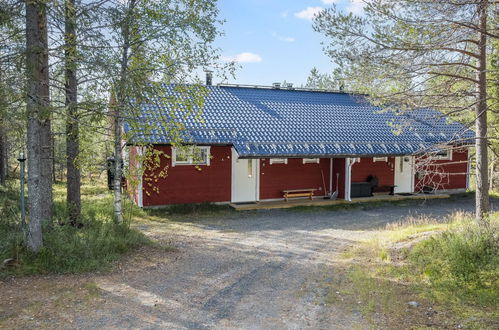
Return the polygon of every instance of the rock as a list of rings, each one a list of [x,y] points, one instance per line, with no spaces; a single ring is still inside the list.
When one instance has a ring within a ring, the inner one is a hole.
[[[414,307],[419,307],[419,303],[415,301],[411,301],[407,303],[409,306]]]
[[[11,266],[13,266],[15,263],[15,259],[11,258],[9,258],[4,260],[3,259],[2,266],[1,264],[0,268],[5,268]]]

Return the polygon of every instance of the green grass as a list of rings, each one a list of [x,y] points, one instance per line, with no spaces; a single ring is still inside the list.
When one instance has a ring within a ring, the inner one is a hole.
[[[448,296],[457,303],[461,302],[467,304],[477,305],[482,307],[499,309],[499,222],[496,217],[487,227],[480,226],[473,222],[467,223],[459,227],[442,233],[416,244],[408,253],[408,260],[422,279],[428,282],[435,296]]]
[[[54,217],[52,226],[45,226],[43,234],[43,247],[41,251],[35,254],[28,251],[23,244],[23,235],[19,222],[18,192],[19,187],[13,182],[9,182],[6,186],[0,188],[0,212],[2,216],[0,220],[0,262],[7,259],[14,259],[9,267],[0,267],[0,276],[52,273],[77,273],[109,269],[115,261],[131,250],[144,245],[155,245],[143,233],[130,227],[130,222],[119,225],[114,224],[113,220],[112,195],[107,191],[105,186],[93,183],[82,186],[82,217],[83,227],[79,229],[68,225],[65,204],[65,186],[61,184],[54,185]],[[139,215],[142,211],[134,206],[127,202],[124,207],[127,218]]]
[[[188,215],[204,215],[217,214],[229,212],[234,210],[228,205],[220,205],[212,203],[198,203],[196,204],[179,204],[157,208],[153,208],[144,210],[145,213],[151,216],[165,216]]]
[[[353,203],[347,202],[338,204],[322,205],[298,206],[293,207],[285,209],[285,210],[293,212],[303,212],[326,211],[338,211],[359,209],[363,210],[367,210],[381,207],[390,206],[398,206],[417,205],[425,202],[425,200],[418,199],[420,200],[401,199],[403,200],[384,201],[380,201],[372,200],[374,201],[352,202]]]
[[[437,309],[445,311],[447,320],[461,323],[466,327],[479,329],[492,328],[499,322],[499,213],[492,214],[488,226],[480,226],[475,223],[470,214],[457,213],[443,221],[430,218],[410,218],[400,223],[390,224],[364,245],[344,253],[343,258],[352,260],[348,269],[351,290],[363,300],[363,310],[369,313],[382,310],[392,315],[400,314],[403,318],[409,300],[414,300]],[[440,322],[446,323],[445,318],[441,318]],[[391,301],[387,306],[384,302]]]

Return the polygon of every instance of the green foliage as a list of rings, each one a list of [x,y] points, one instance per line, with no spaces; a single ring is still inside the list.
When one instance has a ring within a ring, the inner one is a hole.
[[[345,87],[345,80],[341,71],[338,67],[330,74],[326,73],[321,73],[315,66],[310,72],[309,76],[307,78],[307,82],[305,87],[318,89],[339,90],[343,90]]]
[[[409,260],[416,268],[419,274],[428,280],[436,290],[444,291],[466,301],[485,304],[499,302],[499,222],[491,222],[490,227],[479,226],[473,223],[455,230],[448,231],[423,241],[415,246],[409,253]]]
[[[9,258],[15,259],[6,267],[0,266],[0,277],[12,274],[58,273],[76,273],[107,269],[124,254],[133,249],[140,246],[153,244],[144,234],[130,227],[127,223],[116,225],[112,220],[112,196],[106,192],[104,186],[84,186],[82,199],[83,203],[82,214],[83,228],[76,228],[66,224],[66,215],[64,185],[55,185],[55,222],[52,227],[44,229],[44,245],[41,251],[36,254],[31,253],[23,247],[23,235],[19,225],[19,208],[15,206],[18,198],[17,192],[18,188],[10,181],[7,187],[3,187],[0,196],[0,209],[3,216],[0,220],[0,263]]]
[[[230,206],[226,205],[219,205],[211,203],[200,203],[196,204],[192,203],[193,204],[182,204],[172,205],[168,207],[158,209],[154,209],[146,210],[147,214],[158,216],[163,215],[166,213],[170,215],[178,215],[199,214],[218,213],[227,212],[233,210]]]

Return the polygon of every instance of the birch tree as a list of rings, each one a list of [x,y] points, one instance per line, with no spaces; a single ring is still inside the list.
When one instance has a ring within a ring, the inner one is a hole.
[[[478,220],[484,219],[490,210],[488,172],[488,149],[487,118],[490,102],[495,102],[487,92],[488,80],[488,56],[490,49],[490,41],[498,38],[498,30],[494,20],[496,1],[479,0],[366,0],[363,13],[359,15],[344,12],[335,6],[320,13],[314,21],[314,29],[328,38],[324,45],[325,52],[346,72],[345,77],[356,90],[368,94],[373,103],[389,108],[395,103],[399,109],[406,110],[424,107],[430,107],[475,125],[476,175],[476,216]],[[461,144],[466,141],[448,141]]]
[[[213,48],[212,43],[220,33],[218,27],[222,22],[218,20],[217,2],[212,0],[177,0],[163,1],[141,0],[114,1],[108,11],[112,28],[110,33],[113,37],[111,44],[116,50],[113,63],[118,64],[113,68],[116,78],[113,83],[113,95],[110,112],[113,122],[115,167],[114,172],[114,216],[117,223],[123,222],[122,207],[122,195],[121,191],[123,138],[122,126],[124,118],[129,122],[135,121],[138,115],[138,107],[142,99],[149,98],[158,99],[162,102],[169,102],[162,94],[162,83],[178,83],[195,82],[195,71],[207,67],[218,68],[219,51]],[[187,96],[183,101],[186,109],[193,109]],[[190,95],[194,101],[203,93],[195,92]],[[178,136],[174,128],[171,136]]]

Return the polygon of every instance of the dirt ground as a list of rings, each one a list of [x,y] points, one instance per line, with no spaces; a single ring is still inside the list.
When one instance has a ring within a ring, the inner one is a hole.
[[[169,221],[141,222],[137,227],[153,238],[176,247],[174,252],[144,247],[132,254],[108,273],[10,278],[0,282],[0,328],[35,329],[53,328],[102,329],[159,329],[350,329],[391,328],[393,323],[386,323],[386,314],[367,318],[361,308],[362,302],[349,299],[330,299],[331,290],[341,296],[344,278],[342,253],[356,244],[369,239],[388,223],[402,220],[410,215],[426,214],[439,218],[459,210],[470,211],[473,206],[472,201],[450,199],[341,211],[328,211],[319,209],[234,212],[199,217],[190,215]]]

